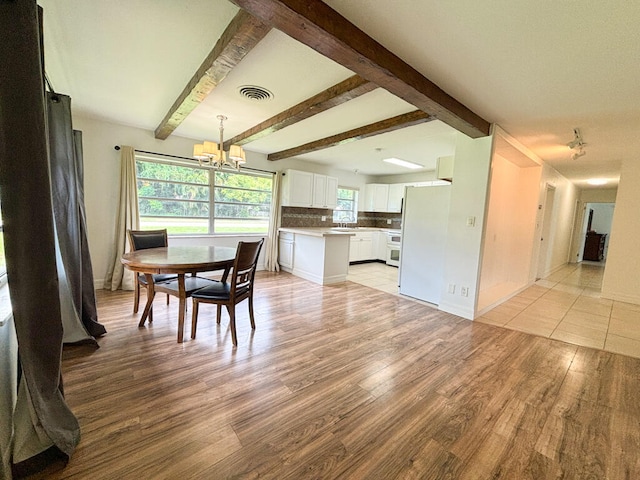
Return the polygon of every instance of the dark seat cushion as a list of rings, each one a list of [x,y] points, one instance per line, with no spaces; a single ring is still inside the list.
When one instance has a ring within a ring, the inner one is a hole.
[[[154,283],[159,283],[177,279],[177,275],[175,274],[154,274],[153,277]],[[140,282],[146,285],[147,283],[145,275],[141,274],[139,274],[139,276]]]
[[[215,282],[217,283],[195,291],[191,296],[199,299],[208,300],[228,300],[230,297],[230,283]],[[238,297],[249,291],[249,287],[238,288],[235,295]]]
[[[220,282],[207,278],[195,276],[185,277],[185,292],[187,296],[191,296],[193,292],[198,291],[198,290]],[[162,283],[157,285],[156,291],[168,293],[172,295],[178,296],[179,290],[178,279]]]
[[[195,298],[207,300],[207,299],[216,300],[228,300],[230,297],[230,284],[228,283],[216,282],[209,286],[200,289],[193,293],[191,296]]]

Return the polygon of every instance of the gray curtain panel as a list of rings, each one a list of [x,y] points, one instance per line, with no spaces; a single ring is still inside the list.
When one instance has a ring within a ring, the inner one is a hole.
[[[82,132],[74,130],[74,141],[76,157],[76,174],[78,193],[78,207],[80,226],[81,257],[82,295],[81,319],[85,328],[92,336],[97,337],[106,333],[105,327],[98,322],[93,272],[87,237],[86,224],[86,215],[84,201],[84,177],[82,141]]]
[[[67,281],[77,324],[65,320],[65,338],[81,339],[91,341],[90,336],[99,336],[106,333],[105,327],[98,323],[93,282],[93,276],[86,234],[84,207],[83,175],[81,133],[73,130],[71,115],[71,98],[65,95],[46,92],[48,122],[51,182],[53,207],[58,245],[64,269],[64,276]],[[66,329],[81,329],[84,330],[73,335]]]
[[[4,227],[5,253],[20,364],[38,422],[57,449],[67,457],[72,454],[81,436],[78,421],[66,404],[62,391],[61,364],[63,330],[61,316],[49,170],[44,87],[37,5],[35,0],[16,0],[9,2],[0,2],[0,63],[2,70],[0,77],[0,190]]]

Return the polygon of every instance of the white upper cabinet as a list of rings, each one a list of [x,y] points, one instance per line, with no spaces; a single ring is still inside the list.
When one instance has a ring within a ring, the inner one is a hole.
[[[446,156],[437,158],[436,177],[442,180],[452,181],[453,177],[454,161],[454,156]]]
[[[313,197],[312,206],[317,207],[321,207],[326,206],[326,190],[327,178],[325,175],[313,174],[314,183],[313,190]]]
[[[285,171],[282,184],[282,206],[306,207],[334,209],[337,205],[337,187],[338,183],[337,178],[327,176],[313,173],[289,169]]]
[[[338,179],[334,177],[326,176],[326,208],[333,209],[337,208],[338,188]]]
[[[365,199],[363,211],[370,212],[385,212],[387,209],[389,190],[389,184],[365,184]]]
[[[324,208],[333,209],[337,207],[337,194],[338,182],[337,178],[318,174],[313,174],[314,179],[313,200],[312,206],[318,208]]]
[[[283,206],[306,207],[311,207],[313,202],[313,195],[314,177],[313,173],[294,170],[285,170],[282,182],[282,195],[281,202]]]
[[[398,184],[390,184],[389,189],[387,207],[387,212],[395,212],[393,213],[401,212],[405,188],[405,184],[402,183]]]

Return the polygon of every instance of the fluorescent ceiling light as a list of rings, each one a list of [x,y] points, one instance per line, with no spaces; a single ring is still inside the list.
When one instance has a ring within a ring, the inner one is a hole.
[[[382,161],[400,166],[411,169],[419,169],[424,168],[424,166],[416,163],[396,158],[392,157],[393,158],[386,158],[382,160]]]
[[[594,178],[592,179],[588,179],[587,182],[588,184],[593,185],[603,185],[607,183],[607,181],[606,179],[598,178]]]

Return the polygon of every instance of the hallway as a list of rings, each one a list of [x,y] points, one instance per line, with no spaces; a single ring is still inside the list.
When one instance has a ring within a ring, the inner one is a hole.
[[[583,346],[640,358],[640,305],[604,299],[600,297],[604,265],[585,262],[580,264],[569,264],[476,319],[475,321]],[[397,268],[374,264],[350,265],[348,280],[397,295]]]
[[[568,265],[483,315],[477,321],[567,342],[572,344],[590,347],[640,358],[640,306],[601,298],[600,293],[604,269],[602,265],[584,263]]]

